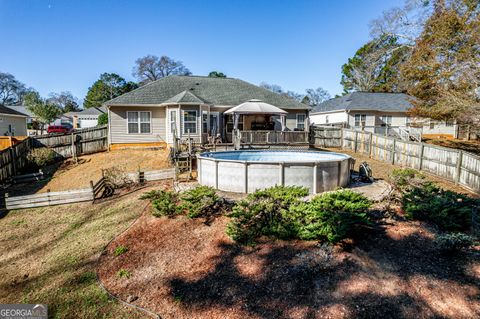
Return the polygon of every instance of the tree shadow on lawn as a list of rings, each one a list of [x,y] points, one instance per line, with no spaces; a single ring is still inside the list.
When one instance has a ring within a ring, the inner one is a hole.
[[[306,264],[298,263],[299,255],[305,253],[305,248],[296,248],[294,244],[281,247],[274,247],[261,257],[263,266],[259,276],[249,276],[241,272],[237,263],[239,257],[247,255],[251,249],[234,244],[224,243],[221,247],[222,253],[214,259],[219,261],[211,272],[196,280],[189,280],[178,277],[168,279],[172,298],[179,300],[187,310],[230,309],[234,308],[253,317],[270,318],[289,318],[293,317],[310,318],[322,316],[364,318],[373,318],[451,317],[449,312],[435,306],[437,301],[447,303],[455,302],[455,298],[449,301],[443,292],[450,289],[466,302],[466,309],[449,309],[461,317],[478,316],[480,311],[477,279],[468,274],[467,268],[469,261],[465,255],[459,255],[453,258],[440,254],[434,247],[432,239],[417,231],[397,240],[383,234],[375,235],[358,243],[352,252],[344,253],[344,258],[331,268],[324,270]],[[440,292],[441,296],[433,302],[430,296]],[[418,293],[418,289],[430,290],[430,294]],[[314,247],[306,249],[311,251]]]

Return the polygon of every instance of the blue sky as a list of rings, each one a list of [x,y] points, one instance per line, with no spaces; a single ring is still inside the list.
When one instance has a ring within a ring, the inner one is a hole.
[[[401,4],[401,0],[347,0],[341,1],[301,0],[254,1],[240,0],[209,1],[205,0],[136,1],[10,0],[0,0],[0,71],[11,73],[21,81],[46,95],[50,92],[70,91],[82,100],[89,86],[104,72],[115,72],[129,80],[134,80],[131,74],[135,59],[148,54],[167,55],[183,62],[195,75],[205,75],[214,70],[222,71],[231,77],[239,78],[255,84],[264,81],[280,85],[285,89],[303,93],[306,88],[324,87],[333,95],[342,92],[340,84],[341,66],[356,50],[369,39],[368,23],[383,11]]]

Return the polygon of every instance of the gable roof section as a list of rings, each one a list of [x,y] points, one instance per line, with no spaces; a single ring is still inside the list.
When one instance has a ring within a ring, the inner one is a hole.
[[[24,117],[28,117],[29,116],[25,114],[13,109],[6,106],[0,105],[0,114],[9,115],[20,116]]]
[[[258,99],[284,109],[311,109],[306,105],[260,87],[238,79],[230,78],[216,78],[200,76],[181,76],[173,75],[158,80],[115,98],[105,103],[106,106],[119,105],[140,105],[144,104],[151,105],[159,105],[163,103],[183,103],[175,101],[191,101],[185,103],[196,103],[226,106],[235,106],[252,99]]]
[[[322,103],[315,108],[311,113],[320,112],[326,112],[338,110],[369,110],[376,111],[399,112],[404,112],[413,106],[412,103],[413,97],[403,93],[387,93],[365,92],[353,92],[340,97],[331,99]]]
[[[165,103],[171,103],[180,104],[184,103],[189,104],[187,103],[198,104],[205,104],[205,102],[194,94],[188,91],[184,91],[172,97],[164,102]]]

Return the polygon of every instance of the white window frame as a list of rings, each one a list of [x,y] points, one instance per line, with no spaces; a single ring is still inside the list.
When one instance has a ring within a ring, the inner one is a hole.
[[[296,114],[296,128],[298,129],[305,130],[305,124],[306,118],[306,114]],[[303,122],[299,121],[299,116],[303,116]],[[299,125],[303,125],[303,127],[299,127]]]
[[[178,109],[168,109],[169,128],[170,132],[169,132],[172,136],[174,132],[172,129],[172,125],[174,125],[175,132],[177,135],[177,137],[179,133],[178,130]],[[175,120],[172,119],[172,114],[174,114],[175,118]]]
[[[367,119],[367,115],[364,113],[358,113],[354,114],[354,126],[357,127],[362,127],[362,116],[364,119],[363,123],[365,123],[364,127],[365,125],[366,127]],[[357,121],[356,119],[357,115],[359,118],[358,124],[357,126]]]
[[[138,111],[127,111],[126,114],[126,128],[127,134],[132,135],[136,134],[147,135],[151,135],[152,133],[152,112],[150,111],[146,111],[140,110]],[[136,133],[130,133],[129,130],[129,113],[137,113],[137,117],[138,121],[137,124],[138,128],[138,132]],[[142,133],[141,130],[141,124],[148,123],[150,126],[150,131],[148,132]],[[142,122],[141,119],[140,113],[143,113],[149,113],[149,122]]]
[[[184,135],[188,134],[188,130],[187,132],[186,129],[185,123],[195,123],[195,132],[190,132],[191,135],[197,135],[198,133],[198,110],[183,110],[182,115],[182,122],[183,130],[182,130]],[[195,112],[195,122],[191,121],[185,121],[185,113],[187,113],[188,112]]]
[[[391,126],[392,124],[393,119],[392,115],[385,114],[381,116],[381,120],[383,123],[384,124],[388,126]]]

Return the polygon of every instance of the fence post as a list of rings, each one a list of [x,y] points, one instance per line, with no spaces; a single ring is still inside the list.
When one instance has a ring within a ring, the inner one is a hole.
[[[455,182],[455,184],[458,184],[460,180],[461,171],[463,158],[463,151],[459,151],[458,153],[457,160]]]
[[[340,148],[343,149],[344,147],[344,129],[342,126],[340,133],[341,131],[340,142]]]
[[[15,176],[17,172],[16,162],[16,158],[15,153],[13,146],[9,148],[10,156],[11,154],[12,171],[12,176]]]
[[[50,206],[51,199],[50,196],[50,189],[47,189],[47,198],[48,206]]]
[[[373,134],[374,133],[370,132],[369,145],[369,157],[370,159],[372,155],[373,143]]]
[[[395,163],[395,152],[396,144],[396,140],[397,139],[393,138],[392,154],[391,155],[391,164],[394,165]]]
[[[357,150],[358,134],[358,131],[355,131],[354,147],[354,151],[356,154]]]
[[[424,148],[424,143],[420,142],[420,148],[419,161],[419,165],[418,170],[421,171],[422,169],[423,164]]]
[[[94,184],[92,180],[90,180],[90,185],[92,193],[92,202],[95,201],[95,197]]]
[[[71,146],[72,158],[76,164],[77,161],[76,157],[75,142],[74,134],[72,131],[71,136]]]

